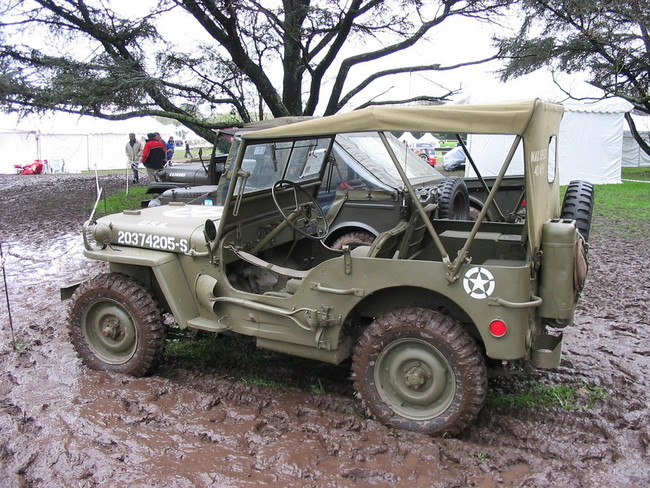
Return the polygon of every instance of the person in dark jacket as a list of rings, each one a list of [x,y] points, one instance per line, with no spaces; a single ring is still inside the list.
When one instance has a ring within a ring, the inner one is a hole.
[[[166,146],[158,133],[148,133],[147,141],[143,149],[141,160],[147,171],[150,182],[159,181],[156,175],[156,171],[161,169],[165,166],[166,160]]]
[[[166,144],[166,154],[167,164],[172,165],[172,161],[175,150],[175,142],[173,137],[170,137],[167,143]]]

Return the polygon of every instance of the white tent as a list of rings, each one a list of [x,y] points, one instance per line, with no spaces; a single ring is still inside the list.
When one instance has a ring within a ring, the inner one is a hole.
[[[430,133],[425,133],[421,138],[417,140],[417,142],[424,143],[429,143],[433,145],[434,147],[438,147],[440,141]]]
[[[111,121],[84,116],[79,116],[61,113],[39,116],[28,116],[20,119],[13,114],[0,116],[0,150],[4,156],[0,164],[0,173],[15,173],[14,165],[25,165],[37,160],[48,160],[51,166],[58,168],[64,167],[66,172],[77,172],[94,169],[121,169],[127,167],[125,148],[129,133],[134,132],[139,139],[144,139],[149,132],[159,132],[165,141],[170,136],[176,136],[177,126],[163,124],[151,117],[142,117],[119,121]]]
[[[404,132],[400,138],[399,139],[400,141],[405,143],[410,146],[411,145],[417,141],[417,139],[409,132]]]
[[[601,100],[595,103],[565,104],[565,112],[561,123],[558,144],[558,155],[560,171],[560,184],[567,184],[572,180],[585,180],[595,184],[620,183],[623,150],[624,114],[633,108],[630,103],[619,98]],[[470,153],[484,176],[493,176],[497,174],[514,138],[509,136],[472,135],[469,139],[468,144]],[[523,157],[520,147],[507,173],[512,175],[523,174]],[[470,165],[466,165],[466,176],[476,176]]]

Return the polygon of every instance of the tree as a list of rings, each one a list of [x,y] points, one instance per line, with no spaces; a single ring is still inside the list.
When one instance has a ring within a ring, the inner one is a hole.
[[[427,39],[434,28],[453,16],[465,16],[484,20],[512,0],[350,0],[344,3],[333,0],[161,0],[146,16],[132,20],[108,8],[104,0],[11,0],[0,14],[0,110],[25,112],[55,110],[110,119],[123,119],[146,114],[173,118],[208,139],[212,129],[228,124],[221,118],[216,122],[211,115],[230,111],[233,121],[249,121],[271,116],[331,114],[353,105],[375,81],[405,73],[432,72],[488,61],[494,57],[444,67],[434,62],[435,56],[424,64],[412,65],[394,62],[394,66],[374,71],[368,63],[384,59]],[[194,47],[190,53],[179,51],[172,41],[163,39],[157,25],[162,18],[182,15],[194,21],[189,29],[202,29],[211,41]],[[456,91],[444,90],[437,94],[420,94],[395,100],[394,104],[421,101],[433,103],[448,99]],[[383,102],[362,99],[357,106]],[[367,73],[360,79],[352,73]]]
[[[498,38],[498,45],[507,62],[500,74],[503,82],[534,71],[542,67],[549,67],[554,72],[576,73],[587,72],[589,83],[603,92],[603,97],[621,97],[632,103],[637,111],[650,115],[650,0],[631,0],[624,2],[617,0],[524,0],[521,5],[526,15],[517,36]],[[628,113],[626,117],[636,141],[650,155],[650,148],[637,132],[631,117]],[[564,91],[571,97],[570,91]]]

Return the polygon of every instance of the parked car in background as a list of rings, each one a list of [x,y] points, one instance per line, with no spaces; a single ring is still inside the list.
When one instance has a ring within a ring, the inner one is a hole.
[[[435,166],[437,163],[437,158],[434,145],[430,143],[412,143],[409,147],[412,151],[431,166]]]
[[[461,146],[457,146],[449,151],[443,158],[443,168],[447,171],[452,171],[456,170],[465,169],[466,158],[466,154]]]

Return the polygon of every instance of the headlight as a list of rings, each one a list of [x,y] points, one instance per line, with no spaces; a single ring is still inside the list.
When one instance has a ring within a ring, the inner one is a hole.
[[[95,225],[95,226],[92,232],[93,238],[100,244],[104,246],[110,243],[111,228],[107,225],[103,223],[99,223]]]

